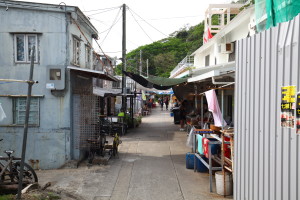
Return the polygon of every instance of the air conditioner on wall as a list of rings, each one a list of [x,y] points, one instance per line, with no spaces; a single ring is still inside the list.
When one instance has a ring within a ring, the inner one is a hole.
[[[220,44],[218,47],[218,52],[220,53],[222,53],[227,54],[225,53],[229,54],[227,53],[232,53],[233,51],[234,46],[233,43],[222,43],[224,44]]]

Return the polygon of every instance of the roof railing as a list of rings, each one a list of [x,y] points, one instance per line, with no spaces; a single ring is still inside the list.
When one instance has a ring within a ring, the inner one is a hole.
[[[182,61],[178,63],[178,64],[170,73],[170,77],[172,77],[172,76],[180,71],[182,71],[184,68],[192,66],[194,63],[194,56],[186,56]]]

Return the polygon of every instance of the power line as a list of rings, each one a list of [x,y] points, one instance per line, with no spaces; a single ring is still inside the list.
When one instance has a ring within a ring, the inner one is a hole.
[[[141,73],[142,74],[146,76],[147,76],[147,73],[140,70],[133,66],[129,65],[128,64],[127,68],[131,69],[137,73]],[[137,75],[138,75],[139,74],[137,74]],[[150,74],[149,73],[149,75],[150,75]]]
[[[136,19],[131,11],[132,10],[129,10],[132,16],[136,22],[142,30],[152,42],[154,42],[146,32],[141,26]]]
[[[86,16],[92,16],[100,14],[114,10],[118,8],[122,8],[121,7],[117,7],[112,9],[106,10],[102,12],[94,13]]]
[[[83,11],[84,12],[91,12],[103,10],[109,10],[119,8],[120,6],[116,7],[112,7],[108,8],[98,9],[93,10]]]
[[[118,53],[123,52],[121,50],[119,51],[109,52],[105,52],[106,54],[109,53]]]
[[[101,44],[103,45],[104,42],[108,35],[112,29],[112,28],[120,19],[121,18],[117,19],[120,13],[121,9],[121,6],[113,22],[108,31],[106,35],[102,41]]]
[[[89,17],[90,20],[94,20],[101,23],[105,25],[106,25],[108,24],[104,23],[104,21],[99,20],[95,18]]]
[[[143,21],[153,28],[157,31],[164,35],[164,36],[169,37],[167,35],[163,33],[159,30],[153,26],[140,16],[130,8],[129,8],[131,11],[141,19],[143,20],[141,21]]]
[[[101,47],[96,39],[94,39],[99,48],[102,52],[104,56],[105,56],[107,60],[111,60],[109,59],[108,59],[107,55],[106,55]],[[111,63],[112,62],[107,62],[109,63],[111,67],[113,67]]]
[[[206,16],[204,15],[197,15],[193,16],[183,16],[173,17],[159,18],[147,19],[150,20],[166,20],[173,19],[186,18],[201,17]]]

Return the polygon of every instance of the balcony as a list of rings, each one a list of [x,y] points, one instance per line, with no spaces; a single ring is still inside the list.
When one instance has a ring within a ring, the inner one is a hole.
[[[190,67],[194,65],[194,56],[186,56],[182,61],[178,63],[178,64],[170,73],[170,78],[174,78],[180,74],[188,70],[189,68]]]

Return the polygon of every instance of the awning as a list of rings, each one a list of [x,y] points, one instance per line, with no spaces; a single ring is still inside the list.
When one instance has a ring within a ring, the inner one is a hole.
[[[230,63],[221,64],[208,67],[205,67],[193,70],[193,77],[189,78],[188,81],[189,82],[195,82],[218,76],[225,75],[223,74],[227,74],[230,72],[234,72],[235,70],[235,62],[228,62]]]
[[[106,80],[113,81],[115,82],[120,81],[119,80],[111,75],[108,74],[102,71],[98,71],[84,68],[76,67],[72,66],[68,66],[67,69],[69,69],[75,71],[79,74],[92,77],[101,79]]]
[[[97,87],[93,87],[93,94],[99,96],[103,97],[106,96],[112,95],[113,96],[119,94],[123,93],[122,92],[122,90],[120,89],[108,89]]]
[[[160,90],[166,90],[171,88],[176,85],[186,82],[187,82],[187,78],[167,78],[154,76],[150,76],[147,78],[144,77],[133,73],[131,72],[127,72],[123,71],[124,74],[132,79],[144,87],[149,88],[154,88]]]
[[[190,78],[189,77],[188,82],[194,82],[202,80],[213,77],[217,76],[221,75],[220,74],[219,70],[212,70],[212,71],[199,75],[195,77]]]

